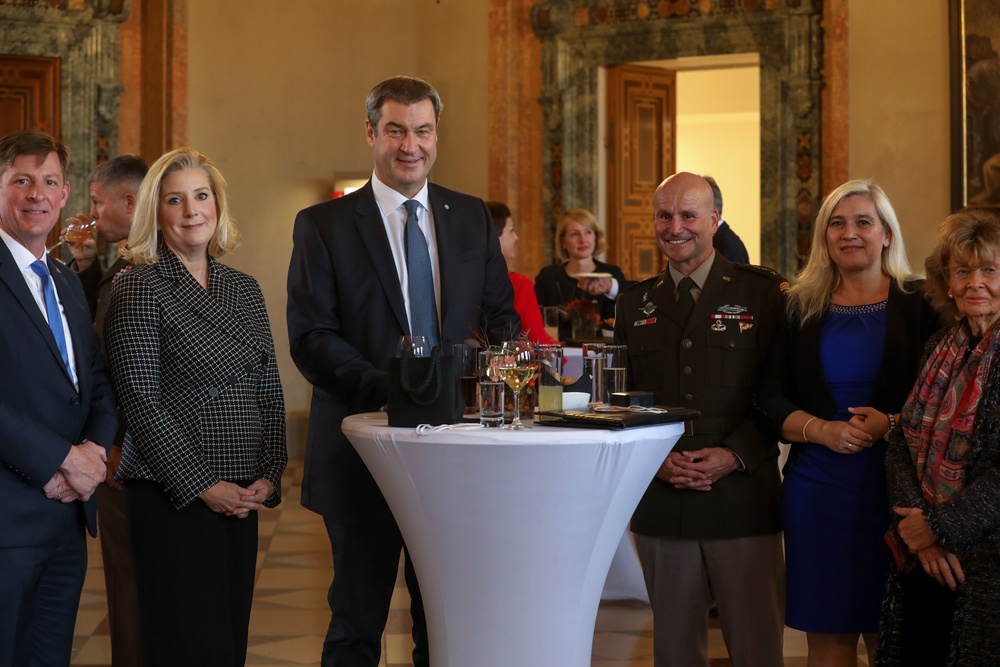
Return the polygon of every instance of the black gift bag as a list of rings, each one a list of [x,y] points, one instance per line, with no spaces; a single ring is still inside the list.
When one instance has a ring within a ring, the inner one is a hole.
[[[390,360],[389,399],[387,410],[389,427],[414,427],[421,424],[439,425],[459,423],[464,415],[464,399],[460,392],[454,357],[442,355],[440,347],[434,347],[430,357],[404,356]]]

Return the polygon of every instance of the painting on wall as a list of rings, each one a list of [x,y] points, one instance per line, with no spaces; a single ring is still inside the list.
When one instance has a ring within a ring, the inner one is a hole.
[[[950,0],[951,64],[951,85],[952,205],[954,210],[964,206],[1000,206],[1000,4],[995,0]]]

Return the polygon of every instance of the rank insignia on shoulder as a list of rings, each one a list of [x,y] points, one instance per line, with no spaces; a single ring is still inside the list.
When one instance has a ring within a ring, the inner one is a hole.
[[[654,318],[649,318],[637,320],[633,322],[633,326],[636,327],[648,325],[655,324],[658,318],[652,317]]]

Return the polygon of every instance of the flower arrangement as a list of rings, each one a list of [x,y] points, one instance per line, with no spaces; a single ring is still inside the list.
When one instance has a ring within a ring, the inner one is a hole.
[[[596,330],[601,324],[602,320],[596,303],[586,299],[575,299],[566,304],[564,311],[565,317],[570,320],[574,328]]]

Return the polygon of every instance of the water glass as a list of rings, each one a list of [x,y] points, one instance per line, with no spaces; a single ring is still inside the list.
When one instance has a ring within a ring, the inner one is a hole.
[[[454,360],[454,366],[459,385],[459,389],[464,399],[464,412],[468,414],[476,412],[478,408],[477,387],[477,350],[463,343],[451,345],[451,354]]]
[[[604,402],[610,404],[611,402],[611,394],[626,391],[626,368],[607,368],[603,368]]]
[[[610,394],[626,391],[627,345],[604,345],[603,394],[603,403],[610,403]]]
[[[608,344],[603,347],[605,362],[605,368],[627,368],[627,346],[621,345]]]
[[[590,402],[596,404],[600,404],[604,402],[604,370],[605,366],[604,351],[605,344],[594,344],[588,343],[583,345],[583,351],[582,349],[583,374],[589,378],[591,382],[591,397]]]
[[[539,345],[538,404],[539,412],[562,410],[562,396],[563,388],[562,377],[564,356],[562,345]]]
[[[501,380],[480,379],[478,383],[479,401],[479,421],[482,426],[493,428],[503,426],[504,416],[505,383]]]
[[[542,308],[543,319],[545,332],[554,340],[559,340],[559,329],[560,319],[559,308],[555,306],[547,306]]]

